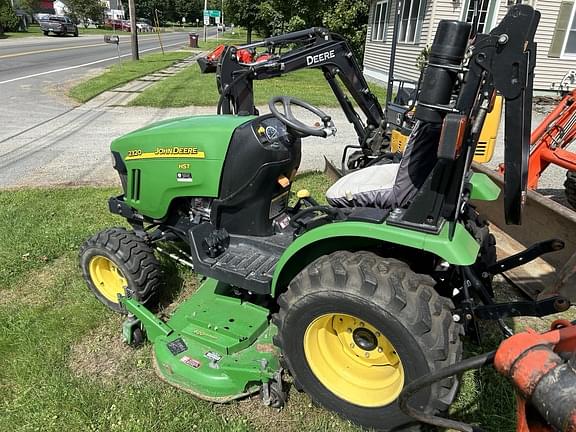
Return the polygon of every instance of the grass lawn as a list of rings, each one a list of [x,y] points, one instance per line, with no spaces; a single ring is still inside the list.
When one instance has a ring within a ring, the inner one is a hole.
[[[5,32],[4,34],[0,35],[0,39],[11,39],[27,37],[34,37],[43,36],[43,34],[40,30],[40,27],[37,25],[31,25],[26,32]]]
[[[72,88],[68,95],[80,102],[85,102],[102,93],[138,78],[168,67],[178,61],[190,56],[190,52],[184,51],[177,51],[175,52],[157,53],[146,55],[141,57],[140,61],[123,61],[110,67],[102,74],[81,83]]]
[[[135,106],[170,107],[201,106],[215,106],[218,102],[219,96],[216,86],[216,74],[201,74],[198,64],[194,64],[175,75],[151,86],[130,103]],[[288,74],[281,77],[254,82],[255,105],[266,105],[271,96],[278,95],[288,95],[302,99],[314,105],[329,107],[339,107],[338,102],[320,70],[307,69]],[[370,85],[371,89],[382,103],[385,99],[385,89],[377,85]]]
[[[223,405],[201,401],[160,381],[152,371],[149,344],[135,351],[120,342],[121,318],[101,305],[88,290],[81,277],[77,262],[78,249],[83,241],[101,229],[122,224],[122,220],[107,211],[107,198],[118,191],[114,188],[97,188],[83,187],[0,191],[0,231],[4,234],[0,246],[0,405],[2,413],[0,430],[41,431],[168,431],[179,430],[202,431],[268,431],[272,428],[281,431],[360,431],[355,427],[313,404],[307,396],[292,389],[287,407],[281,411],[263,407],[256,397]],[[490,370],[466,374],[459,398],[452,410],[455,417],[484,424],[490,430],[505,432],[514,430],[514,396],[508,383]],[[299,176],[294,189],[307,187],[316,196],[321,196],[330,183],[322,174],[310,173]],[[181,281],[172,296],[193,290],[196,278],[186,270],[164,261],[165,269]],[[467,355],[492,349],[495,343],[493,327],[487,327],[488,334],[482,348],[467,344]],[[546,320],[517,320],[517,328],[528,322],[546,326]]]
[[[136,106],[147,106],[163,108],[172,107],[201,106],[215,106],[218,102],[219,96],[216,86],[216,78],[214,74],[201,74],[198,66],[194,64],[174,76],[161,81],[148,88],[129,104]],[[312,104],[328,107],[339,107],[338,102],[320,70],[307,69],[288,74],[281,77],[254,82],[255,101],[257,105],[266,105],[272,95],[288,95],[303,99]],[[246,40],[245,30],[241,29],[232,36],[231,31],[226,32],[219,42],[211,39],[204,43],[201,35],[200,48],[207,51],[212,49],[220,43],[229,44],[243,44]],[[382,103],[385,99],[386,88],[375,84],[370,84],[371,89]]]

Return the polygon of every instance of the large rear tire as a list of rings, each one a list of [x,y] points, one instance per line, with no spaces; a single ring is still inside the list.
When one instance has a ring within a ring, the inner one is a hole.
[[[79,258],[83,276],[89,288],[102,303],[114,311],[124,313],[117,295],[125,295],[128,289],[133,297],[142,304],[152,306],[157,297],[161,284],[161,274],[160,265],[149,245],[141,238],[123,228],[111,228],[98,233],[84,243],[80,249]]]
[[[572,208],[576,209],[576,171],[568,171],[566,174],[566,179],[564,183],[565,189],[566,198],[569,204]]]
[[[282,360],[294,378],[295,386],[306,391],[315,402],[362,426],[382,430],[394,430],[415,425],[399,408],[397,398],[405,384],[421,376],[460,360],[462,351],[461,335],[462,327],[454,322],[450,311],[453,306],[450,300],[439,296],[434,289],[434,281],[431,277],[415,273],[403,262],[389,258],[382,258],[372,253],[339,251],[319,258],[301,271],[290,284],[286,292],[279,297],[280,310],[273,318],[279,330],[275,342],[282,352]],[[451,377],[419,393],[414,399],[414,404],[433,412],[445,411],[455,398],[457,381]]]

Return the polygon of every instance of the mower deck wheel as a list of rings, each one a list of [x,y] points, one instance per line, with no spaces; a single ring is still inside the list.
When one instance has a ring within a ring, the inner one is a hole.
[[[303,390],[317,403],[364,427],[381,430],[418,429],[413,420],[401,412],[396,400],[404,386],[416,378],[459,361],[462,353],[461,335],[463,328],[452,320],[452,301],[438,295],[434,288],[435,282],[430,276],[414,273],[405,262],[364,251],[354,252],[340,251],[319,258],[307,266],[293,279],[288,288],[278,299],[280,310],[272,319],[280,330],[274,342],[281,349],[284,364],[293,376],[295,387]],[[419,393],[412,403],[430,412],[446,411],[456,395],[457,381],[451,377]]]
[[[83,276],[89,288],[102,303],[117,312],[124,312],[117,296],[126,295],[127,291],[142,304],[150,305],[157,296],[161,283],[161,275],[160,266],[150,246],[141,238],[123,228],[111,228],[97,234],[85,242],[80,249],[79,258]]]
[[[566,179],[564,183],[566,197],[568,202],[572,208],[576,209],[576,171],[568,171],[566,174]]]

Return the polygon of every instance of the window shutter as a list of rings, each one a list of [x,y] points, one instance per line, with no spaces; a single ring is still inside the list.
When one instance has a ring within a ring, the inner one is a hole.
[[[574,4],[574,0],[566,0],[561,2],[554,32],[550,48],[548,53],[548,57],[557,58],[561,56],[564,43],[568,29]]]

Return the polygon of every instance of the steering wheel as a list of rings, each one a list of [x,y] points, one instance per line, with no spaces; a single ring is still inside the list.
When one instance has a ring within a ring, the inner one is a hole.
[[[275,96],[270,99],[268,104],[271,112],[276,118],[290,128],[298,132],[304,136],[317,136],[326,138],[331,135],[335,135],[337,129],[335,127],[331,117],[318,108],[308,103],[298,99],[287,96]],[[308,126],[301,121],[295,118],[291,108],[293,105],[303,108],[319,117],[322,122],[322,125],[312,126]],[[281,103],[283,108],[283,112],[279,111],[276,105]]]

